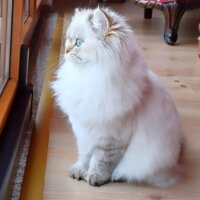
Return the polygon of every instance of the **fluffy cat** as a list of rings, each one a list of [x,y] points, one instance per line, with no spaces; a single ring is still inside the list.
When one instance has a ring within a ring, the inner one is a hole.
[[[174,184],[178,179],[177,169],[182,137],[178,115],[174,104],[165,88],[155,74],[148,69],[144,60],[138,47],[132,30],[124,18],[115,12],[108,8],[97,8],[95,9],[88,9],[76,10],[71,22],[67,30],[65,48],[64,62],[57,70],[55,75],[56,77],[51,86],[57,103],[63,112],[68,116],[77,141],[78,151],[78,160],[72,167],[70,171],[70,176],[78,180],[83,179],[93,186],[98,186],[110,181],[144,182],[153,185],[163,187]]]

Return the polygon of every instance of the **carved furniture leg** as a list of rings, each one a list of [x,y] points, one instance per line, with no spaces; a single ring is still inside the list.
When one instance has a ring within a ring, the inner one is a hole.
[[[176,2],[171,2],[169,3],[163,4],[163,8],[162,8],[164,16],[165,16],[166,23],[165,25],[164,38],[165,42],[170,45],[174,45],[176,41],[178,36],[177,34],[179,26],[180,21],[185,12],[186,9],[185,6]]]
[[[198,53],[200,59],[200,35],[198,38]],[[200,22],[198,27],[199,29],[199,33],[200,31]]]
[[[147,19],[151,19],[152,17],[152,12],[153,12],[152,8],[144,8],[144,18]]]

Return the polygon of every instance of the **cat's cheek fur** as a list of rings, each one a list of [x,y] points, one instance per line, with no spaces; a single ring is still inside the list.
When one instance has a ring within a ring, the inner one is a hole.
[[[81,65],[66,59],[56,73],[56,80],[51,84],[54,94],[56,102],[64,113],[68,115],[77,141],[78,151],[78,161],[80,168],[87,172],[86,180],[92,185],[100,185],[105,183],[109,180],[125,180],[131,182],[146,182],[150,184],[162,187],[172,185],[177,181],[179,176],[177,164],[182,140],[182,135],[177,112],[173,102],[165,88],[155,74],[147,69],[146,65],[136,44],[135,38],[130,28],[121,16],[108,9],[104,9],[101,14],[106,13],[112,18],[114,23],[113,28],[116,34],[113,40],[107,41],[109,45],[103,44],[101,49],[96,49],[94,44],[89,47],[95,48],[94,51],[88,51],[89,55],[98,58],[87,63]],[[79,30],[81,34],[88,27],[87,34],[94,34],[88,26],[88,18],[94,14],[94,10],[86,9],[78,12],[72,20],[69,32],[75,30]],[[81,176],[82,170],[76,170],[71,173],[77,179]],[[83,55],[87,57],[87,50]],[[80,21],[84,23],[76,23]]]

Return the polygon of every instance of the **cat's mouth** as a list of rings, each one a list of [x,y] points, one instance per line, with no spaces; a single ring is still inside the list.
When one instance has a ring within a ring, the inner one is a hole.
[[[88,63],[88,60],[85,60],[75,54],[72,53],[71,55],[70,53],[68,59],[70,59],[75,63],[80,64],[84,64]]]
[[[82,59],[78,56],[75,54],[70,54],[70,57],[76,60],[81,61]]]

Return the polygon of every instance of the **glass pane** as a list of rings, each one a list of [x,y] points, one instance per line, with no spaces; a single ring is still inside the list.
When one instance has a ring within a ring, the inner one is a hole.
[[[11,36],[11,31],[12,13],[12,0],[1,0],[0,3],[0,95],[9,77],[9,72],[10,58],[10,54]]]
[[[24,12],[24,23],[26,21],[30,14],[30,0],[24,0],[25,9]]]

